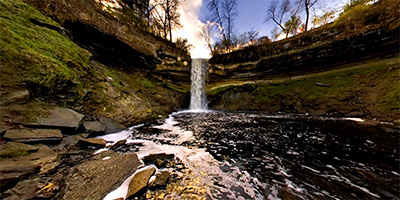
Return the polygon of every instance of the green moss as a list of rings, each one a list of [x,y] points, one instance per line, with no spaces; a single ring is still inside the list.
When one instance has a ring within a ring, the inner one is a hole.
[[[8,151],[4,151],[0,152],[0,158],[16,158],[28,155],[31,154],[28,151],[19,149],[19,150]]]
[[[383,108],[384,110],[392,112],[400,112],[400,83],[398,83],[384,96],[379,102],[379,106]]]
[[[0,46],[1,79],[5,82],[12,84],[23,82],[31,82],[39,86],[50,90],[58,85],[59,86],[68,81],[72,81],[77,84],[76,90],[82,89],[81,77],[85,76],[90,68],[89,61],[90,55],[86,50],[82,49],[56,31],[48,28],[37,25],[30,21],[34,19],[55,26],[59,26],[56,22],[45,16],[34,8],[26,4],[20,0],[2,0],[0,3],[1,16],[0,21]],[[82,91],[76,91],[79,96]]]
[[[135,82],[144,87],[148,89],[153,89],[157,87],[152,83],[152,81],[146,78],[141,77],[137,77],[135,80]]]

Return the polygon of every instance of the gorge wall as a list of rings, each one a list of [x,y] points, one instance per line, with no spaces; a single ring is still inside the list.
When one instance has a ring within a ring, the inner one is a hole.
[[[232,111],[261,111],[294,113],[318,115],[357,117],[391,121],[396,121],[400,112],[400,96],[398,92],[400,85],[398,81],[400,42],[400,20],[394,10],[399,9],[399,3],[393,0],[380,1],[361,13],[343,14],[339,19],[332,23],[284,40],[246,47],[241,50],[214,56],[210,59],[210,71],[208,83],[209,107],[213,109]]]
[[[12,129],[31,122],[40,117],[46,116],[55,107],[65,107],[70,108],[94,119],[106,117],[111,118],[124,125],[130,125],[153,120],[189,106],[190,66],[191,59],[188,52],[179,48],[174,44],[145,31],[139,29],[133,24],[123,23],[109,13],[103,10],[100,4],[90,0],[81,1],[47,0],[42,1],[28,0],[7,1],[1,1],[2,18],[1,43],[1,68],[0,107],[2,115],[0,121],[1,134],[5,129]]]

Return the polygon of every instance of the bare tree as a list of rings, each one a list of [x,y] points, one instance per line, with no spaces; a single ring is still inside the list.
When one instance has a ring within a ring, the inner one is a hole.
[[[282,32],[285,29],[283,23],[286,18],[287,14],[290,12],[291,8],[290,0],[286,0],[282,1],[281,2],[279,5],[279,1],[275,0],[273,1],[272,1],[268,9],[268,18],[265,20],[267,21],[271,20],[276,24],[282,29]]]
[[[310,9],[320,0],[297,0],[297,4],[300,10],[302,6],[303,8],[301,9],[304,9],[306,14],[305,26],[304,30],[306,33],[308,29],[308,25],[310,16]]]
[[[154,3],[149,9],[150,16],[148,17],[152,19],[152,24],[156,30],[159,34],[161,36],[166,39],[167,39],[169,35],[169,40],[172,41],[172,30],[181,26],[180,22],[179,21],[180,15],[178,11],[177,10],[182,0],[155,0]]]
[[[237,6],[237,0],[222,0],[221,5],[223,12],[223,19],[226,23],[226,28],[225,26],[226,34],[226,38],[228,45],[226,46],[230,46],[230,44],[232,41],[233,29],[235,17],[238,15]]]
[[[210,12],[209,21],[214,22],[219,24],[220,28],[220,32],[223,38],[223,40],[226,40],[226,37],[224,29],[224,24],[221,16],[220,9],[220,1],[218,0],[209,0],[211,1],[207,4],[207,8],[208,8]]]
[[[212,32],[215,25],[214,23],[208,21],[202,28],[201,33],[200,31],[200,36],[204,39],[207,45],[210,50],[211,54],[213,54],[213,50],[212,37]]]

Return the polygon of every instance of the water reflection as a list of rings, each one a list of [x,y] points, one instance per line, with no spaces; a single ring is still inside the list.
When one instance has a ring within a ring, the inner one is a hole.
[[[199,113],[195,114],[185,113],[174,115],[175,119],[183,129],[192,131],[196,141],[195,146],[206,148],[217,160],[227,162],[261,181],[264,186],[258,189],[267,197],[275,193],[279,198],[338,199],[358,199],[391,198],[395,199],[399,197],[399,134],[394,130],[385,130],[383,126],[366,126],[354,121],[291,115],[271,116],[260,113],[232,113],[215,112],[211,113]]]
[[[400,196],[399,141],[399,130],[385,124],[375,125],[362,125],[360,120],[355,120],[324,118],[296,115],[277,115],[273,116],[263,113],[239,113],[209,112],[199,113],[182,112],[174,114],[164,122],[143,125],[133,128],[127,142],[143,144],[135,150],[140,157],[153,153],[169,153],[174,154],[184,162],[187,167],[194,171],[194,176],[200,177],[202,184],[207,185],[207,196],[212,199],[396,199]],[[120,132],[126,139],[126,133]]]

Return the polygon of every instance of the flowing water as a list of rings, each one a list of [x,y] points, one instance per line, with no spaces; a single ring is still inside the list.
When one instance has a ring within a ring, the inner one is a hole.
[[[399,156],[399,138],[398,129],[388,128],[383,123],[379,126],[364,125],[353,120],[313,117],[301,115],[269,115],[265,113],[231,113],[211,111],[199,113],[183,112],[173,114],[162,124],[144,125],[127,132],[117,133],[126,138],[115,137],[121,139],[128,138],[128,143],[140,143],[140,147],[135,150],[140,158],[152,153],[170,153],[181,159],[185,165],[193,171],[195,176],[200,177],[201,183],[207,186],[207,197],[213,199],[398,199],[400,183]],[[112,141],[110,136],[104,138]]]
[[[192,82],[190,111],[174,113],[165,121],[133,127],[129,130],[101,137],[112,143],[125,138],[132,148],[123,151],[136,152],[141,159],[150,154],[168,153],[176,155],[192,173],[192,178],[205,187],[207,199],[400,199],[400,180],[399,127],[387,124],[371,125],[360,123],[364,120],[313,117],[304,115],[271,115],[260,112],[240,112],[232,113],[207,110],[206,95],[204,91],[208,65],[205,59],[193,59],[192,64]],[[125,197],[128,181],[122,186],[108,195],[106,199]],[[166,194],[166,199],[180,199],[179,193]]]
[[[204,59],[192,59],[191,78],[191,93],[190,110],[193,111],[202,111],[207,109],[207,104],[206,95],[205,91],[206,83],[205,81],[208,74],[208,64],[206,60]]]

